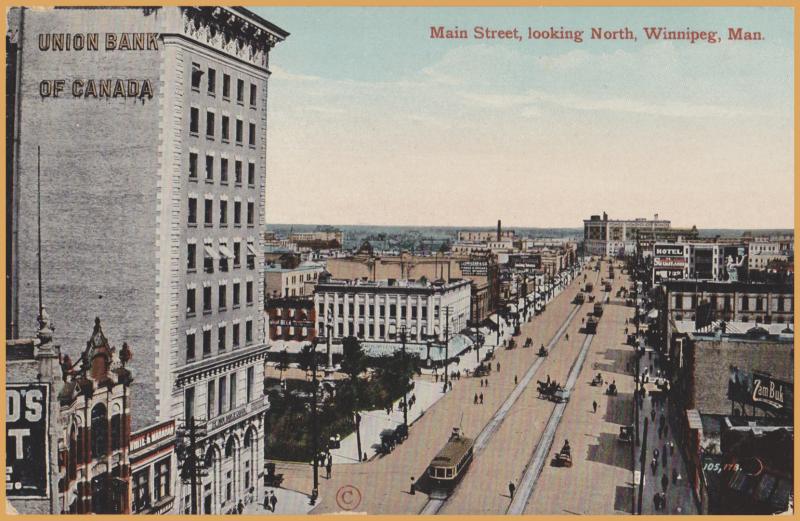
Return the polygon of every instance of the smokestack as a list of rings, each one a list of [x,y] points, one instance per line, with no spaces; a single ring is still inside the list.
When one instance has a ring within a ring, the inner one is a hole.
[[[500,241],[501,239],[501,221],[502,220],[498,219],[497,226],[497,241]]]

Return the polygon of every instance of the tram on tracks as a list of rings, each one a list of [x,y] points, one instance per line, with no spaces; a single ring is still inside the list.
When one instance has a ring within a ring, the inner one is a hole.
[[[473,458],[474,440],[464,436],[459,427],[454,427],[448,441],[431,462],[427,470],[427,474],[433,489],[449,494],[465,474]]]

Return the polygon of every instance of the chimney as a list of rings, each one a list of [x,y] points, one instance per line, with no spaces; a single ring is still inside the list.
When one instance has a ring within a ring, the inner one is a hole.
[[[501,239],[501,220],[498,219],[497,226],[497,241],[500,241]]]

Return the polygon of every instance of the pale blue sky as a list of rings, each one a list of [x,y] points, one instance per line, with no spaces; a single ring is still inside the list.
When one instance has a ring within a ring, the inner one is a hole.
[[[498,219],[517,226],[578,226],[583,217],[605,210],[613,217],[628,218],[658,213],[678,225],[709,227],[791,227],[793,220],[793,145],[792,10],[778,8],[255,8],[256,12],[293,34],[272,51],[270,79],[267,222],[471,225],[490,225]],[[475,27],[547,29],[551,26],[584,30],[584,42],[533,40],[514,41],[430,40],[431,25]],[[724,40],[718,44],[647,41],[641,28],[651,26],[718,31]],[[590,41],[590,27],[614,29],[627,26],[637,33],[638,41]],[[764,42],[728,42],[728,26],[763,32]]]

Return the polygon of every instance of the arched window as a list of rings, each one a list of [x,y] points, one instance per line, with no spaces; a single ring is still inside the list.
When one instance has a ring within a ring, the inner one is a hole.
[[[234,437],[232,435],[228,440],[225,447],[225,457],[228,458],[233,456],[235,447]]]
[[[97,458],[106,455],[108,446],[108,424],[106,407],[102,404],[98,404],[92,409],[91,418],[92,457]]]
[[[253,440],[253,430],[249,429],[246,434],[245,436],[244,443],[244,447],[246,448],[250,448]]]
[[[79,447],[78,446],[77,431],[74,424],[70,428],[68,453],[67,474],[69,480],[74,480],[77,475],[78,451]]]
[[[205,454],[204,463],[205,467],[208,468],[212,467],[214,463],[214,452],[213,447],[209,447]]]

